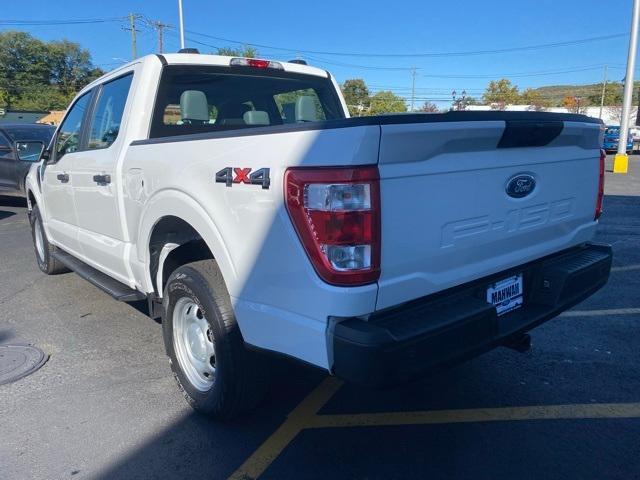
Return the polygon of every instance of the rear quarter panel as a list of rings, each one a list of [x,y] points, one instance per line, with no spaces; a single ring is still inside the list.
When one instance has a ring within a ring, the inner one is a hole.
[[[378,285],[348,288],[330,286],[318,278],[302,247],[284,206],[283,181],[285,169],[292,166],[349,165],[375,163],[378,154],[379,126],[287,132],[275,134],[231,136],[196,140],[143,144],[129,147],[123,169],[124,202],[128,229],[136,239],[136,270],[148,272],[149,258],[148,244],[153,226],[165,215],[175,215],[189,222],[203,237],[220,265],[245,340],[254,345],[292,355],[320,366],[328,366],[325,338],[328,317],[365,315],[374,310]],[[215,182],[215,173],[226,167],[259,169],[270,168],[270,189],[264,189],[259,185],[235,184],[231,187]],[[145,287],[150,290],[151,281],[146,272]]]

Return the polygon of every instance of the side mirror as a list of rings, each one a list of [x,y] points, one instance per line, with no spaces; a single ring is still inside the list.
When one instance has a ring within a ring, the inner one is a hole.
[[[17,154],[19,160],[29,162],[37,162],[40,160],[43,153],[45,149],[45,144],[41,141],[17,141],[15,145]]]

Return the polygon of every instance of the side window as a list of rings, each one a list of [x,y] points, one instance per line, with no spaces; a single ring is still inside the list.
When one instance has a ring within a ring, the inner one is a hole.
[[[61,125],[56,140],[55,148],[56,156],[58,160],[67,153],[72,153],[78,150],[80,141],[80,134],[82,122],[85,113],[89,105],[91,97],[91,91],[81,97],[72,107],[65,119]]]
[[[108,148],[116,139],[119,132],[123,114],[132,80],[134,74],[130,74],[109,82],[103,85],[90,122],[90,133],[88,143],[88,149],[99,149]]]

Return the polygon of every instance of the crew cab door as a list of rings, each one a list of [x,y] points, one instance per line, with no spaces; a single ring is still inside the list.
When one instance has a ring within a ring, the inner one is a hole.
[[[82,139],[87,115],[91,102],[93,91],[89,91],[81,96],[70,108],[56,134],[50,158],[43,169],[42,179],[42,189],[44,201],[42,206],[49,239],[64,250],[77,256],[80,252],[77,236],[78,227],[74,198],[73,186],[75,181],[72,175],[73,164],[76,159],[87,154],[82,150]]]
[[[0,132],[0,189],[16,189],[18,188],[16,176],[16,159],[10,141]]]
[[[75,160],[73,165],[74,191],[78,224],[78,241],[88,263],[125,283],[129,282],[125,262],[125,237],[120,218],[117,165],[124,146],[124,128],[123,119],[127,117],[125,110],[134,73],[130,71],[96,87],[95,96],[87,124],[86,141],[86,155]]]

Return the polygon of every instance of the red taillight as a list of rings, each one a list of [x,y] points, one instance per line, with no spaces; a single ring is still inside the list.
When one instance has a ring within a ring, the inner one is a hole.
[[[230,61],[230,66],[241,67],[250,67],[264,69],[275,69],[282,70],[284,69],[281,63],[273,61],[260,59],[246,58],[239,57],[237,58],[232,58]]]
[[[599,219],[602,213],[603,209],[604,184],[605,178],[605,166],[606,152],[603,150],[600,151],[599,174],[599,182],[597,199],[594,218],[595,220]]]
[[[250,59],[248,61],[248,65],[252,67],[259,68],[268,68],[270,63],[268,60]]]
[[[290,168],[285,175],[285,202],[291,219],[306,252],[319,276],[328,283],[347,286],[361,285],[377,281],[380,274],[380,207],[379,174],[376,166],[349,168]]]

